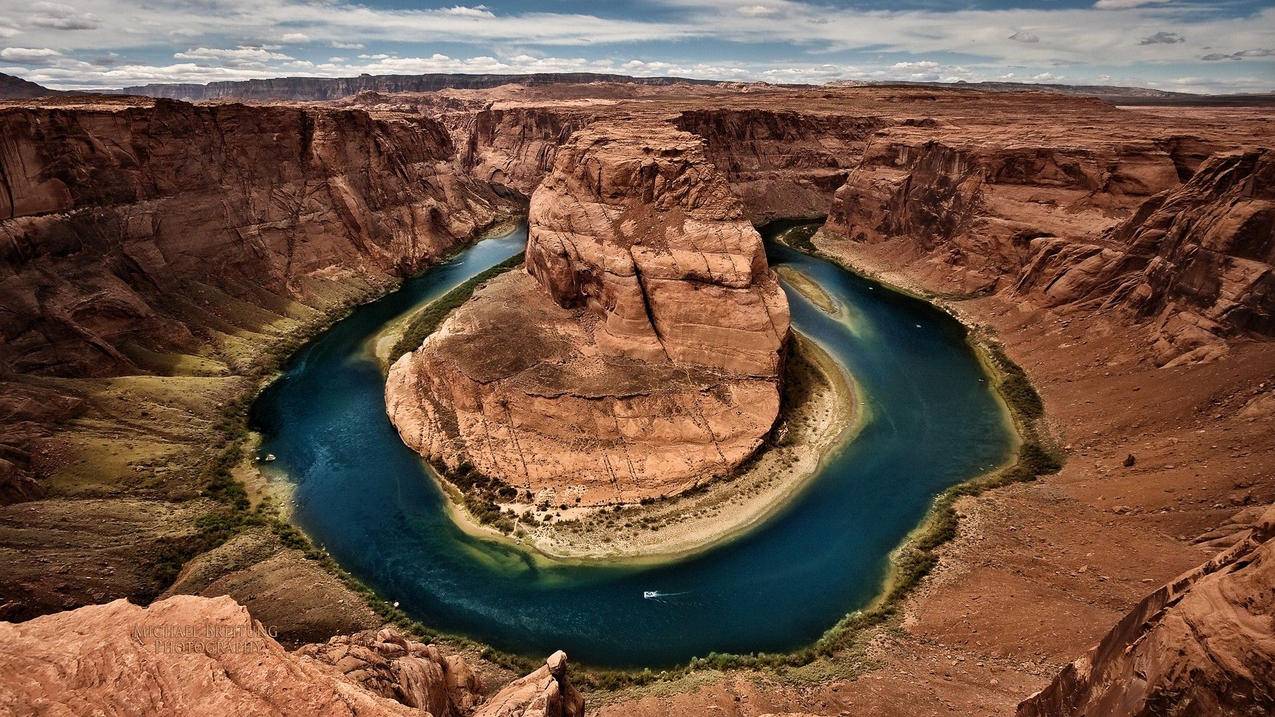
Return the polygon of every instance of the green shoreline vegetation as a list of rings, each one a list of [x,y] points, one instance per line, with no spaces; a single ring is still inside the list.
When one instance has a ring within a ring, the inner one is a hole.
[[[1043,402],[1022,368],[1011,360],[997,340],[986,332],[970,331],[967,338],[991,376],[1021,440],[1015,457],[1008,464],[949,488],[935,498],[925,519],[891,555],[891,567],[880,596],[868,607],[846,615],[809,646],[784,653],[710,653],[669,669],[599,669],[581,665],[573,668],[573,681],[580,685],[606,691],[678,681],[703,671],[768,670],[794,679],[815,678],[857,670],[864,663],[860,659],[822,671],[813,663],[833,657],[861,658],[869,629],[887,627],[899,618],[900,604],[938,563],[937,550],[956,536],[958,519],[954,505],[958,499],[1015,483],[1029,481],[1061,470],[1061,458],[1046,436]],[[414,619],[344,569],[291,522],[268,496],[253,507],[245,487],[234,475],[234,468],[246,459],[250,432],[247,424],[248,406],[278,375],[278,369],[294,351],[363,302],[353,302],[332,313],[327,320],[271,351],[266,362],[248,376],[258,385],[241,400],[229,403],[217,428],[222,432],[203,495],[217,501],[223,509],[200,520],[198,536],[165,556],[174,578],[185,562],[224,543],[242,531],[255,526],[268,526],[284,546],[297,549],[337,578],[387,622],[415,638],[436,641],[455,648],[473,650],[491,664],[517,672],[529,672],[542,664],[539,659],[508,653],[463,636],[437,631]],[[393,347],[393,359],[413,349],[483,282],[521,262],[519,255],[459,285],[425,309]],[[775,240],[825,260],[887,288],[924,300],[945,311],[937,296],[922,296],[867,276],[819,249],[812,240],[820,224],[788,221]]]
[[[470,298],[479,285],[509,270],[523,264],[524,256],[518,254],[485,270],[454,288],[441,297],[422,308],[420,312],[414,315],[409,323],[390,351],[388,363],[392,363],[404,355],[411,352],[421,345],[428,336],[436,330],[450,313]]]

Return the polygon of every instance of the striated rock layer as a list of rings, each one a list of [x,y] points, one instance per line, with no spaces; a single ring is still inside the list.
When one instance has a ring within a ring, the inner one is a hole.
[[[775,377],[788,327],[787,302],[766,262],[764,247],[723,178],[704,157],[701,139],[660,122],[613,124],[579,133],[560,151],[554,170],[533,196],[526,267],[560,307],[583,307],[600,317],[596,339],[606,353],[644,360],[711,367],[744,375]]]
[[[333,637],[327,643],[306,645],[297,650],[297,654],[331,666],[350,680],[372,693],[427,712],[435,717],[463,717],[470,714],[482,695],[482,682],[460,655],[444,656],[436,646],[411,641],[393,629],[386,628]]]
[[[380,283],[423,266],[493,219],[502,205],[486,186],[456,175],[450,163],[455,151],[447,131],[433,120],[376,120],[363,112],[227,105],[202,107],[161,100],[152,107],[114,106],[71,112],[43,107],[0,110],[0,307],[0,360],[18,372],[81,376],[157,371],[155,353],[199,353],[224,334],[269,323],[268,311],[292,301],[317,307],[330,302],[326,285],[341,282]]]
[[[766,262],[763,245],[721,175],[705,160],[700,140],[659,120],[589,127],[579,131],[557,153],[554,169],[533,194],[526,271],[504,276],[480,290],[416,351],[394,363],[387,386],[387,410],[406,443],[453,470],[466,466],[537,495],[592,504],[671,494],[729,471],[755,451],[778,415],[778,377],[790,323],[786,300]]]
[[[212,501],[193,501],[206,489],[233,424],[224,414],[248,395],[260,370],[343,307],[383,292],[505,215],[510,206],[489,185],[456,172],[451,136],[441,124],[428,118],[378,118],[360,110],[225,105],[200,107],[178,102],[66,95],[0,107],[0,422],[0,574],[0,617],[23,617],[118,597],[148,600],[163,590],[184,558],[202,546],[195,521],[221,509]]]
[[[1150,346],[1160,365],[1210,359],[1225,351],[1230,338],[1275,333],[1275,211],[1272,149],[1237,150],[1203,157],[1198,143],[1126,143],[1092,147],[1022,147],[993,143],[961,144],[932,139],[900,140],[875,144],[835,196],[825,232],[860,244],[890,246],[897,256],[909,257],[961,292],[985,293],[1003,289],[1040,307],[1097,312],[1107,315],[1119,308],[1135,323],[1150,319]],[[1117,224],[1108,217],[1129,214]]]
[[[45,616],[20,624],[0,622],[0,711],[41,715],[195,715],[278,714],[339,715],[407,715],[420,713],[367,691],[324,664],[289,654],[241,607],[229,598],[210,599],[178,596],[142,609],[123,600]]]
[[[272,631],[231,599],[175,596],[142,608],[122,600],[49,615],[21,623],[0,622],[0,713],[27,715],[119,715],[228,717],[242,715],[388,716],[475,717],[583,717],[585,704],[567,676],[567,656],[559,650],[538,670],[507,685],[484,704],[481,681],[460,655],[443,655],[436,646],[416,643],[390,628],[337,637],[324,644],[311,644],[289,653],[272,636]]]
[[[1042,295],[1045,304],[1125,309],[1137,317],[1155,317],[1157,333],[1155,351],[1163,362],[1196,360],[1224,350],[1221,340],[1247,333],[1275,336],[1275,183],[1275,149],[1223,152],[1206,161],[1185,185],[1158,194],[1137,209],[1136,213],[1089,244],[1043,237],[1032,242],[1033,253],[1016,286],[1017,291]]]
[[[708,159],[726,174],[733,190],[741,199],[751,220],[758,225],[773,220],[824,216],[834,193],[844,182],[850,170],[857,165],[873,133],[897,121],[874,114],[858,115],[835,114],[827,112],[806,113],[789,110],[750,109],[695,109],[683,111],[674,121],[677,126],[705,139]]]
[[[1017,717],[1061,717],[1075,715],[1126,715],[1130,717],[1171,714],[1228,715],[1275,713],[1275,544],[1275,508],[1269,508],[1255,526],[1232,547],[1146,597],[1087,654],[1066,667],[1048,687],[1019,704]]]

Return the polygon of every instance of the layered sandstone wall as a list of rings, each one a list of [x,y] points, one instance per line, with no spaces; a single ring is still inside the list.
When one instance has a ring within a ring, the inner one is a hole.
[[[206,544],[198,521],[219,515],[224,505],[202,498],[242,420],[225,416],[252,391],[260,372],[345,305],[377,295],[460,244],[512,207],[483,183],[457,173],[451,136],[439,122],[421,118],[378,119],[358,110],[227,105],[198,107],[182,103],[68,97],[36,106],[10,104],[0,110],[0,423],[0,612],[0,616],[26,617],[112,598],[150,599],[167,587],[182,559]],[[330,620],[330,624],[362,624],[363,615]],[[296,568],[297,555],[275,561]]]
[[[605,352],[643,360],[702,366],[767,377],[776,375],[788,324],[786,300],[766,262],[763,244],[721,174],[706,159],[699,138],[656,121],[609,124],[577,133],[560,151],[554,171],[540,186],[532,201],[526,267],[558,304],[568,308],[583,306],[601,316],[596,339]]]
[[[506,109],[497,108],[452,114],[449,121],[459,149],[458,166],[465,172],[496,185],[514,190],[525,197],[530,197],[537,185],[552,169],[558,148],[566,143],[572,132],[588,123],[591,119],[587,113],[565,109],[526,107],[514,107]]]
[[[704,157],[700,140],[662,121],[599,125],[575,132],[557,154],[554,169],[533,194],[526,268],[500,278],[481,289],[416,351],[400,359],[390,370],[386,399],[390,415],[407,444],[454,471],[472,469],[534,495],[535,502],[599,504],[672,494],[731,470],[757,449],[778,414],[780,369],[789,326],[786,300],[766,262],[763,245],[722,177]]]
[[[756,224],[801,217],[818,218],[825,215],[834,192],[843,184],[848,173],[858,162],[872,135],[877,131],[899,121],[874,114],[861,115],[803,112],[754,108],[724,108],[720,109],[694,109],[681,112],[674,121],[675,126],[704,138],[707,158],[725,174],[735,194],[740,198],[751,221]]]
[[[1275,710],[1275,535],[1275,509],[1268,509],[1252,528],[1239,536],[1236,544],[1194,570],[1185,573],[1142,600],[1088,653],[1063,669],[1048,687],[1019,704],[1017,717],[1069,717],[1075,715],[1117,714],[1132,717],[1169,714],[1268,714]]]
[[[137,355],[146,352],[198,353],[217,340],[210,332],[257,328],[251,317],[236,324],[237,303],[270,309],[291,300],[319,309],[330,302],[323,285],[334,281],[380,283],[422,267],[494,219],[502,204],[484,185],[457,175],[449,163],[455,152],[445,128],[430,119],[381,121],[362,112],[226,105],[202,107],[161,100],[153,106],[76,110],[29,108],[0,110],[0,287],[0,360],[17,372],[80,376],[146,372]]]
[[[825,233],[863,245],[878,245],[956,292],[1004,291],[1040,307],[1098,312],[1117,321],[1149,322],[1149,343],[1158,363],[1205,360],[1226,350],[1226,341],[1248,334],[1271,335],[1275,303],[1271,260],[1275,242],[1270,149],[1219,153],[1197,165],[1193,156],[1199,142],[1125,144],[1048,148],[919,139],[875,142],[835,197]],[[1192,175],[1186,184],[1179,183],[1180,174]]]
[[[827,232],[866,244],[894,241],[914,256],[927,255],[959,272],[967,284],[1005,284],[1006,275],[1020,268],[1030,255],[1029,241],[1036,236],[1075,236],[1107,223],[1112,212],[1127,211],[1152,194],[1178,185],[1178,174],[1171,156],[1150,143],[1093,147],[1011,145],[983,140],[944,139],[942,130],[919,131],[911,129],[880,138],[864,153],[862,162],[837,191],[828,216]]]
[[[1130,217],[1089,243],[1050,237],[1032,241],[1033,254],[1014,287],[1017,293],[1032,296],[1049,306],[1072,306],[1105,311],[1120,308],[1138,319],[1155,318],[1155,351],[1161,362],[1201,360],[1224,350],[1224,340],[1248,334],[1275,336],[1275,178],[1275,150],[1257,149],[1216,154],[1204,163],[1187,183],[1150,198]]]

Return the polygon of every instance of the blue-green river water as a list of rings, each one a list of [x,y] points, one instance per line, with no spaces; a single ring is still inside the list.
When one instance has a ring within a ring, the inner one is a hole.
[[[789,265],[819,284],[838,306],[829,315],[786,286],[795,328],[818,343],[849,372],[868,407],[866,422],[855,438],[826,459],[819,475],[781,511],[747,534],[686,559],[654,566],[563,564],[533,559],[518,549],[466,535],[449,519],[438,487],[417,455],[404,446],[385,414],[382,373],[366,351],[366,340],[389,322],[523,249],[526,229],[477,243],[450,261],[406,282],[400,290],[359,308],[300,350],[254,405],[252,422],[263,437],[262,454],[271,453],[295,487],[295,520],[344,567],[428,626],[469,636],[507,651],[540,656],[559,648],[588,665],[617,667],[668,666],[711,652],[782,651],[808,645],[845,614],[870,602],[881,591],[889,554],[923,518],[935,494],[1003,462],[1015,448],[1012,428],[959,323],[934,307],[858,277],[833,264],[773,243],[767,246],[772,265]],[[643,598],[647,590],[668,595],[657,600]]]

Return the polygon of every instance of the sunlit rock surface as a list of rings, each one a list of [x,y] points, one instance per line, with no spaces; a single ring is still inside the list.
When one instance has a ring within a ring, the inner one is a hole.
[[[789,328],[787,302],[766,262],[763,244],[720,174],[705,160],[701,140],[660,121],[597,125],[577,132],[557,153],[554,169],[533,194],[526,267],[492,281],[456,312],[417,351],[399,360],[389,372],[387,408],[404,441],[427,457],[455,469],[464,465],[538,495],[548,490],[557,502],[606,503],[675,493],[708,478],[729,472],[756,449],[778,415],[780,367]]]

